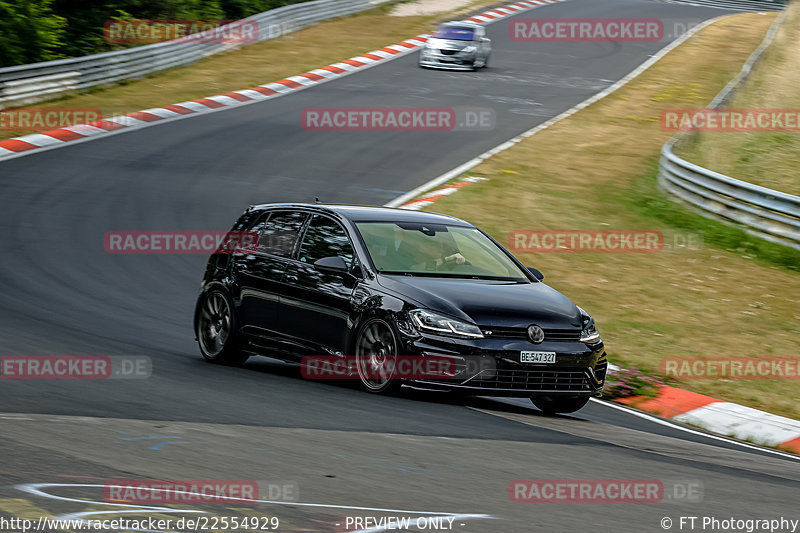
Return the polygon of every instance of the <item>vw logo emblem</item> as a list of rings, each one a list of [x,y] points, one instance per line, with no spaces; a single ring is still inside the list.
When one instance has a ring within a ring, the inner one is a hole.
[[[543,329],[537,325],[532,325],[528,327],[527,332],[529,338],[533,343],[538,344],[543,342],[545,334]]]

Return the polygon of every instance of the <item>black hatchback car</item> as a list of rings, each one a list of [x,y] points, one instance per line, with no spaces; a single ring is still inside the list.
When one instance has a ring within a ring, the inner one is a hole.
[[[203,357],[213,362],[239,366],[251,355],[265,355],[303,364],[310,355],[354,360],[361,386],[369,392],[385,392],[404,384],[420,388],[453,390],[476,395],[529,397],[538,408],[549,413],[577,411],[602,391],[607,369],[604,347],[591,316],[557,291],[543,283],[540,271],[525,266],[487,234],[467,222],[446,215],[390,208],[297,204],[269,204],[249,207],[232,228],[232,233],[246,232],[257,237],[256,245],[234,250],[220,248],[208,261],[194,315],[195,331]],[[374,373],[403,357],[453,362],[446,375]]]

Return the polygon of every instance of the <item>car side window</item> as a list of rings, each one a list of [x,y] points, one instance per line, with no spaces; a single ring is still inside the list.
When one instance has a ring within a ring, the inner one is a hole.
[[[294,249],[300,229],[307,216],[306,214],[301,212],[281,211],[277,211],[271,213],[268,219],[262,223],[258,224],[259,237],[259,241],[258,245],[259,251],[283,257],[290,257]]]
[[[314,215],[308,226],[303,237],[298,257],[300,261],[311,264],[320,259],[326,257],[338,256],[344,258],[348,266],[352,265],[354,254],[352,245],[344,229],[337,223],[330,218],[318,215]]]

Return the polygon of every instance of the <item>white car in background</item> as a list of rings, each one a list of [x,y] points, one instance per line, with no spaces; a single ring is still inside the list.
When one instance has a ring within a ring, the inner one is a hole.
[[[486,36],[485,27],[468,22],[448,22],[439,26],[427,41],[420,54],[419,65],[423,67],[459,70],[476,70],[488,66],[489,57],[491,52],[491,40]]]

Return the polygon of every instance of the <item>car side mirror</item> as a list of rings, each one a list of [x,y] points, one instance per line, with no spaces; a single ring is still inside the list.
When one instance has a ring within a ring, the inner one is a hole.
[[[315,261],[313,265],[315,269],[322,272],[337,273],[343,274],[348,272],[349,268],[345,260],[339,256],[333,256],[329,257],[325,257]]]
[[[537,280],[543,280],[543,273],[537,269],[533,267],[528,267],[528,269],[533,275]]]

